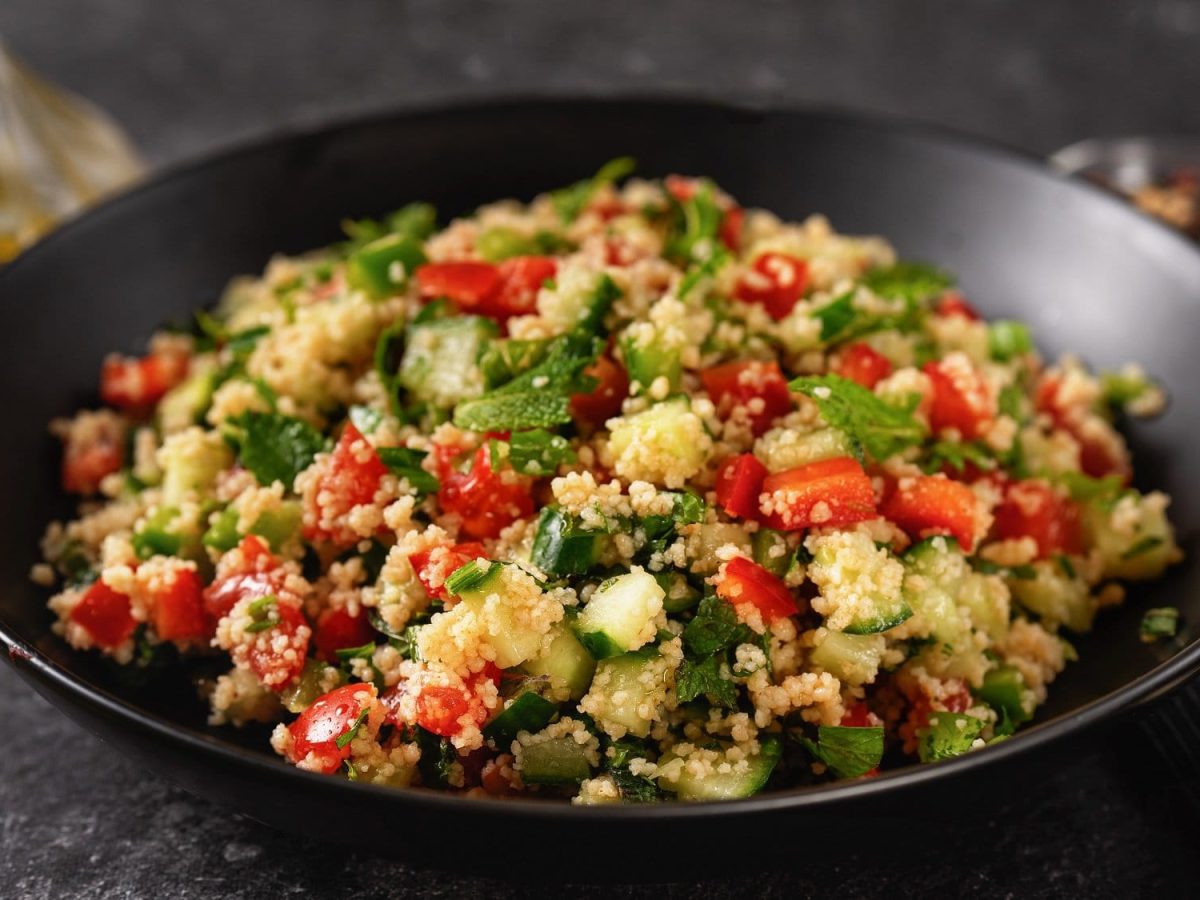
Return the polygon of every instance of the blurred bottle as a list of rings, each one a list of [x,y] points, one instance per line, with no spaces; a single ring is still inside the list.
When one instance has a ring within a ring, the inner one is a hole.
[[[0,42],[0,265],[9,260],[59,221],[137,178],[145,167],[126,136],[108,116],[88,102],[42,80],[11,56]]]

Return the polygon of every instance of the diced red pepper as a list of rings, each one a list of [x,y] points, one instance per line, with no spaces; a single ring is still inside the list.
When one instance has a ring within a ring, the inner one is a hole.
[[[356,506],[371,503],[381,480],[390,471],[352,423],[347,422],[338,442],[319,475],[313,488],[305,493],[306,510],[317,523],[324,519],[337,519],[346,515]],[[325,539],[340,545],[349,545],[359,540],[361,536],[347,526],[339,524],[328,527],[317,524],[305,524],[304,535],[307,540]]]
[[[972,321],[979,321],[981,318],[977,311],[957,292],[947,292],[938,302],[935,308],[937,315],[945,318],[954,317],[960,317]]]
[[[762,493],[770,496],[760,502],[761,521],[769,527],[781,530],[799,530],[815,526],[827,527],[845,525],[873,518],[876,514],[872,483],[859,462],[850,456],[819,461],[766,476],[762,486]]]
[[[350,741],[346,740],[365,709],[368,709],[376,694],[376,688],[371,683],[355,683],[341,686],[319,697],[288,727],[292,741],[288,754],[292,762],[299,762],[311,756],[318,764],[317,770],[327,774],[335,773],[351,753]],[[338,747],[339,738],[344,742]]]
[[[732,362],[701,370],[701,382],[718,408],[718,413],[726,418],[734,408],[741,407],[747,411],[753,432],[757,437],[768,430],[775,419],[790,412],[793,407],[789,389],[777,363],[751,360]]]
[[[767,472],[766,467],[750,452],[727,459],[718,470],[715,488],[718,505],[730,515],[753,520],[759,517],[759,498]]]
[[[983,435],[991,425],[996,413],[995,398],[980,373],[966,361],[964,356],[925,363],[923,370],[932,382],[933,394],[929,412],[931,426],[935,433],[948,428],[956,429],[965,440],[973,440]]]
[[[203,583],[195,570],[187,568],[177,568],[167,577],[165,586],[154,595],[153,621],[156,633],[162,640],[193,640],[205,637],[209,632],[205,608]]]
[[[584,375],[595,378],[599,382],[592,392],[575,394],[571,397],[571,411],[574,416],[585,420],[595,426],[602,426],[608,419],[620,414],[622,404],[629,392],[629,380],[625,369],[607,356],[599,356],[596,361],[583,370]]]
[[[159,353],[139,358],[125,357],[114,354],[107,357],[103,362],[100,381],[101,401],[107,405],[127,410],[143,410],[158,402],[166,393],[186,376],[188,363],[187,357],[181,354],[171,354]]]
[[[123,437],[118,427],[102,426],[88,430],[85,437],[69,437],[65,447],[62,468],[62,484],[65,491],[82,494],[95,493],[104,477],[120,470],[124,458]]]
[[[487,445],[477,449],[469,473],[451,472],[442,481],[438,496],[442,509],[461,517],[460,533],[465,537],[480,540],[498,537],[501,530],[517,520],[533,514],[532,479],[517,474],[509,468],[498,472],[492,469]]]
[[[537,256],[520,256],[504,260],[498,267],[500,281],[494,292],[484,297],[472,311],[488,316],[502,322],[513,316],[529,314],[535,312],[537,295],[545,281],[554,277],[557,271],[557,262],[553,257]]]
[[[859,701],[849,706],[845,711],[839,725],[843,727],[871,727],[879,724],[878,720],[873,717],[868,706],[865,701]]]
[[[783,581],[762,567],[743,557],[735,557],[724,565],[721,577],[716,586],[716,593],[736,608],[747,604],[755,608],[761,615],[764,621],[768,624],[798,613],[799,609],[796,599]]]
[[[487,557],[487,552],[483,545],[475,542],[468,542],[445,547],[436,547],[414,553],[409,556],[409,562],[429,597],[444,600],[448,596],[444,586],[445,579],[463,565],[473,560]]]
[[[808,265],[805,260],[785,254],[774,252],[766,252],[757,257],[752,266],[735,288],[735,297],[744,302],[762,304],[772,319],[781,320],[787,316],[806,291],[808,286]]]
[[[938,476],[921,476],[902,479],[895,490],[882,505],[881,513],[915,539],[939,535],[950,535],[968,553],[974,549],[974,533],[978,501],[973,491],[962,483]]]
[[[360,609],[357,615],[351,615],[345,607],[325,610],[316,621],[313,640],[318,658],[327,662],[336,662],[336,650],[360,647],[373,640],[375,632],[364,611]]]
[[[832,369],[834,373],[853,381],[869,389],[873,389],[877,383],[892,374],[893,368],[889,359],[864,342],[855,342],[840,350],[832,363]]]
[[[101,580],[97,580],[89,587],[69,614],[69,618],[84,629],[98,646],[107,649],[114,649],[130,638],[137,625],[132,615],[129,597],[112,589]]]
[[[1058,554],[1082,554],[1082,536],[1080,510],[1077,504],[1069,498],[1058,493],[1046,482],[1038,480],[1024,480],[1007,485],[1002,501],[994,509],[994,519],[991,535],[997,540],[1032,538],[1037,544],[1039,559]]]
[[[251,669],[263,684],[276,691],[281,691],[303,671],[310,638],[310,630],[302,612],[292,604],[280,601],[276,603],[278,619],[272,626],[254,635],[254,640],[246,654]]]
[[[1094,418],[1087,424],[1089,417],[1087,411],[1071,407],[1060,399],[1062,381],[1057,375],[1048,374],[1038,383],[1034,397],[1035,408],[1049,415],[1055,426],[1069,432],[1080,445],[1080,467],[1085,474],[1097,478],[1116,475],[1126,483],[1132,478],[1132,465],[1118,433],[1109,430],[1106,423],[1097,423]]]
[[[428,263],[417,267],[415,274],[421,296],[426,299],[446,297],[465,310],[475,308],[498,289],[501,279],[500,269],[491,263],[471,261]]]
[[[469,694],[463,689],[450,686],[442,686],[432,685],[424,688],[417,696],[417,722],[422,727],[437,735],[448,737],[459,733],[465,727],[459,720],[467,714],[471,706]]]
[[[740,247],[745,215],[744,211],[740,206],[734,205],[723,214],[718,231],[719,238],[724,246],[731,251],[737,252]]]

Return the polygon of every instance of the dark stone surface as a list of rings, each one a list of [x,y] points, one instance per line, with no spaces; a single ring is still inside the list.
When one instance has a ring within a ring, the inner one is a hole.
[[[943,122],[1041,153],[1087,135],[1171,131],[1200,133],[1200,3],[1162,0],[1126,4],[961,0],[955,3],[842,0],[836,3],[679,3],[391,2],[184,0],[5,0],[0,6],[0,36],[40,71],[94,99],[126,124],[153,163],[167,163],[272,128],[393,106],[507,92],[695,91],[736,98],[852,106]],[[530,884],[482,880],[422,870],[280,835],[176,789],[85,734],[32,694],[7,667],[0,670],[0,896],[18,898],[67,897],[530,896]],[[862,847],[817,863],[770,869],[752,882],[722,880],[720,860],[696,860],[697,883],[619,889],[571,885],[573,896],[965,896],[1119,896],[1184,893],[1180,879],[1197,872],[1194,850],[1196,824],[1133,731],[1117,745],[1100,745],[1052,781],[963,826],[954,843],[901,859],[879,855],[890,839],[865,823]],[[538,852],[588,854],[599,848],[519,848],[520,859],[534,862]]]

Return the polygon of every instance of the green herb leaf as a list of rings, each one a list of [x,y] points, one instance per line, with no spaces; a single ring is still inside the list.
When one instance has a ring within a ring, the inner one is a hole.
[[[428,787],[448,787],[452,768],[458,760],[458,754],[451,742],[417,725],[413,730],[416,742],[420,750],[420,758],[418,762],[418,769],[423,784]]]
[[[634,775],[627,769],[615,767],[610,770],[610,774],[617,787],[623,802],[640,804],[658,802],[661,798],[661,794],[655,782],[643,777]]]
[[[521,474],[537,477],[542,477],[555,474],[561,464],[572,464],[578,460],[570,444],[565,438],[541,429],[513,432],[507,442],[496,440],[490,442],[491,458],[495,469],[498,460],[507,460],[514,470]]]
[[[706,697],[712,704],[729,708],[735,708],[737,704],[737,684],[722,677],[721,670],[723,661],[722,654],[717,653],[697,662],[685,657],[676,673],[676,688],[679,701],[685,703],[702,696]]]
[[[714,278],[721,268],[733,259],[732,253],[722,247],[718,247],[705,259],[695,264],[689,269],[680,283],[678,290],[678,298],[685,299],[703,280]]]
[[[1161,536],[1150,535],[1142,538],[1137,541],[1121,554],[1121,559],[1124,560],[1132,559],[1144,554],[1165,543],[1165,539]]]
[[[999,361],[1007,361],[1033,350],[1033,342],[1028,327],[1020,322],[1009,320],[998,320],[989,324],[988,331],[989,352],[992,358]]]
[[[373,641],[357,647],[345,648],[335,650],[335,654],[339,661],[345,663],[355,659],[371,660],[377,646]]]
[[[252,472],[260,484],[267,486],[277,480],[290,490],[297,475],[311,464],[316,454],[326,448],[326,439],[321,433],[304,421],[277,413],[247,411],[225,421],[224,435],[237,449],[240,461],[244,467]]]
[[[406,447],[382,447],[375,450],[383,463],[398,477],[406,479],[412,487],[416,489],[419,495],[436,494],[441,486],[437,477],[422,468],[421,463],[428,452]]]
[[[1142,619],[1139,632],[1140,639],[1147,644],[1160,640],[1174,637],[1178,631],[1180,615],[1179,610],[1173,607],[1164,607],[1147,610]]]
[[[854,778],[865,774],[879,765],[884,751],[884,735],[882,726],[851,727],[847,726],[829,726],[823,725],[818,727],[818,740],[814,742],[806,738],[802,741],[810,753],[841,778]]]
[[[716,240],[722,218],[722,214],[716,203],[712,184],[701,178],[692,196],[682,201],[676,201],[677,213],[671,234],[668,238],[664,250],[664,255],[678,262],[687,262],[704,259],[716,250]]]
[[[273,628],[279,621],[277,605],[279,600],[272,593],[258,598],[250,603],[247,607],[247,612],[253,621],[243,630],[248,633],[257,633]]]
[[[891,266],[872,270],[863,277],[862,282],[880,297],[893,298],[898,297],[913,301],[922,301],[939,295],[954,284],[954,278],[944,271],[932,266],[915,262],[898,262]]]
[[[814,311],[811,316],[821,322],[821,343],[830,343],[842,333],[848,329],[857,316],[853,303],[854,297],[853,290],[840,296],[824,306]]]
[[[808,376],[793,380],[789,386],[790,390],[803,392],[816,402],[826,423],[845,432],[875,460],[882,461],[897,453],[922,442],[925,436],[925,428],[913,417],[913,407],[905,409],[888,403],[863,386],[837,375],[830,374],[822,376]]]
[[[959,473],[963,472],[969,463],[984,471],[989,471],[995,468],[997,464],[995,460],[982,445],[944,441],[937,441],[928,448],[926,458],[921,464],[922,470],[928,473],[936,473],[948,467]]]
[[[363,708],[350,728],[336,738],[335,744],[338,749],[343,749],[353,741],[357,735],[359,729],[366,720],[369,710],[368,708]]]
[[[404,345],[405,323],[403,319],[399,319],[381,332],[377,340],[373,359],[375,368],[388,400],[388,405],[393,414],[401,415],[403,411],[400,402],[400,387],[399,372],[404,353]]]
[[[1078,472],[1068,472],[1060,475],[1059,479],[1069,492],[1072,499],[1078,502],[1092,502],[1102,505],[1107,505],[1116,502],[1123,490],[1123,484],[1120,476],[1112,475],[1101,478],[1094,478]]]
[[[930,715],[928,727],[919,734],[918,754],[921,761],[926,763],[951,758],[968,752],[983,730],[984,724],[983,720],[961,713],[935,712]]]
[[[486,583],[503,564],[499,562],[482,559],[477,559],[466,563],[454,571],[445,581],[445,589],[449,594],[456,595],[475,589]]]
[[[595,193],[604,185],[616,182],[632,173],[637,165],[632,157],[618,157],[604,164],[593,177],[555,191],[550,194],[551,201],[561,220],[565,223],[573,222],[583,211]]]
[[[684,645],[694,657],[704,658],[735,645],[743,643],[754,643],[756,636],[753,631],[739,621],[731,604],[714,594],[709,594],[701,599],[695,615],[685,628],[683,634]]]

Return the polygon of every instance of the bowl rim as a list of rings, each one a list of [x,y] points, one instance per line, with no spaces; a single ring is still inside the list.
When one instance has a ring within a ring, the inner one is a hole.
[[[476,816],[587,822],[677,821],[832,808],[841,803],[878,799],[980,769],[992,768],[1081,733],[1168,692],[1200,670],[1200,637],[1134,680],[1075,709],[1028,728],[984,750],[933,763],[908,765],[873,777],[775,791],[745,799],[711,802],[581,807],[557,799],[469,797],[423,788],[391,788],[324,776],[298,769],[262,752],[245,748],[203,731],[178,726],[102,688],[89,686],[47,655],[26,643],[0,614],[0,648],[10,664],[31,681],[128,727],[139,729],[180,750],[217,762],[242,767],[264,780],[294,783],[298,788],[350,791],[349,795],[446,813],[469,810]],[[669,91],[592,94],[587,91],[484,95],[412,104],[311,122],[290,123],[168,165],[62,224],[0,271],[0,296],[11,274],[50,252],[81,225],[137,200],[143,193],[280,144],[326,139],[342,132],[450,116],[470,116],[507,109],[524,111],[579,108],[666,107],[762,117],[799,116],[881,131],[959,152],[983,157],[1119,206],[1147,227],[1156,228],[1200,261],[1200,249],[1171,227],[1138,214],[1126,201],[1086,182],[1054,171],[1034,154],[946,126],[888,114],[818,105],[788,104]]]

